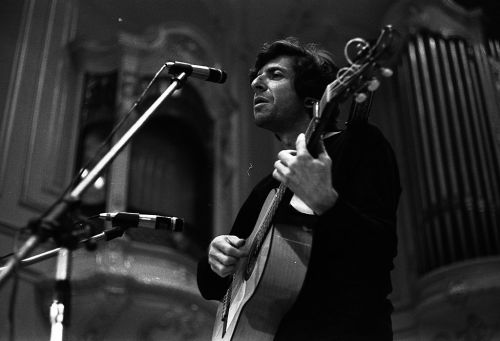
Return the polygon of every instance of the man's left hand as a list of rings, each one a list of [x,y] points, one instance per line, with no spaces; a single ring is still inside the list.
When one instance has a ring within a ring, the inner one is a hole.
[[[333,206],[338,198],[338,194],[332,186],[331,172],[332,162],[321,141],[322,150],[316,159],[308,152],[304,134],[300,134],[297,138],[296,143],[296,150],[283,150],[278,153],[278,159],[274,165],[273,177],[282,182],[293,191],[296,196],[297,196],[317,214],[320,215]]]

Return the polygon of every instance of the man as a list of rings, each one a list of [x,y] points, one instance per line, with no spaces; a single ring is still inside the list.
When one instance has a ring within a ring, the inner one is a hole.
[[[303,134],[311,118],[312,104],[320,99],[325,88],[335,77],[337,68],[328,54],[312,45],[302,46],[294,39],[289,38],[269,44],[265,44],[250,75],[254,92],[254,117],[256,125],[273,132],[286,148],[280,152],[272,173],[256,186],[240,210],[230,233],[213,239],[209,247],[208,257],[201,260],[198,267],[198,285],[204,298],[222,300],[239,260],[247,255],[242,247],[253,229],[263,203],[269,191],[283,182],[294,193],[289,208],[298,214],[315,215],[315,223],[311,226],[313,237],[311,256],[305,280],[295,303],[283,318],[275,335],[275,340],[392,340],[391,318],[392,306],[387,297],[391,290],[390,272],[393,267],[392,261],[396,254],[396,213],[400,190],[398,170],[391,147],[376,127],[367,123],[354,124],[343,131],[336,131],[334,122],[330,122],[331,131],[324,134],[322,152],[315,158],[308,152]]]

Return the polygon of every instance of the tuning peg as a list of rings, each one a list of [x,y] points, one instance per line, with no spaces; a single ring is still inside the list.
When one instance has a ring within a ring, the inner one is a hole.
[[[367,82],[367,89],[372,92],[378,89],[380,85],[380,81],[378,79],[374,78],[373,79]]]
[[[393,71],[391,69],[387,68],[382,68],[380,69],[382,76],[387,77],[387,78],[392,76],[393,75]]]
[[[366,100],[368,96],[364,93],[359,93],[355,95],[355,100],[357,103],[361,103],[365,101]]]

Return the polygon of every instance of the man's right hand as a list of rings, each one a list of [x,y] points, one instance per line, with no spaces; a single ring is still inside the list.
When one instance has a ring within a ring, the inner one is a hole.
[[[245,244],[245,240],[233,235],[222,235],[213,239],[209,246],[208,259],[211,269],[221,277],[226,277],[233,274],[236,270],[239,259],[247,256],[248,254],[245,247],[241,247]]]

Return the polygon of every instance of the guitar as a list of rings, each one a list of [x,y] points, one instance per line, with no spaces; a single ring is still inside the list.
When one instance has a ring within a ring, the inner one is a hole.
[[[306,226],[292,226],[285,224],[273,224],[273,218],[280,204],[289,202],[292,196],[291,192],[283,183],[268,194],[253,230],[243,247],[248,248],[248,257],[241,259],[230,285],[218,308],[212,337],[212,341],[245,340],[257,340],[261,341],[272,340],[282,318],[291,307],[301,289],[305,276],[309,260],[312,243],[312,230]],[[355,96],[348,125],[356,121],[361,116],[365,118],[370,108],[372,94],[379,84],[375,76],[378,72],[383,76],[389,76],[393,74],[380,66],[380,62],[390,47],[394,32],[391,26],[386,26],[372,46],[362,39],[354,39],[347,44],[357,44],[357,52],[353,61],[346,55],[350,66],[340,70],[336,79],[328,85],[320,101],[315,104],[313,117],[305,133],[308,151],[315,156],[319,153],[318,145],[325,127],[334,110],[338,110],[338,104],[353,96]]]

